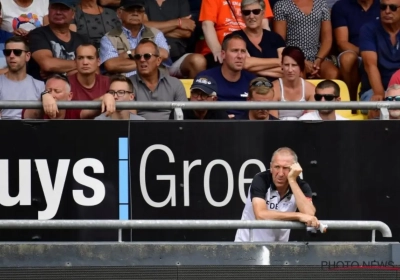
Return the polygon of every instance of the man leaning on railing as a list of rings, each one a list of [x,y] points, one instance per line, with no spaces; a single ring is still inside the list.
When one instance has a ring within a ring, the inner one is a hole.
[[[311,227],[319,228],[319,222],[315,215],[316,210],[312,202],[312,192],[308,183],[298,177],[302,171],[302,169],[298,162],[297,156],[293,150],[284,146],[273,153],[269,170],[256,174],[249,189],[247,200],[243,211],[242,220],[275,220],[298,221],[302,222]],[[263,242],[288,241],[290,232],[290,229],[254,229],[250,231],[249,229],[239,229],[236,234],[235,242]],[[295,212],[298,208],[299,212]]]

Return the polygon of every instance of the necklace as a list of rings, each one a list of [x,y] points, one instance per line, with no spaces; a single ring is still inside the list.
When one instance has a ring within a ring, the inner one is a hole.
[[[103,28],[103,35],[107,33],[106,30],[106,28],[104,24],[104,21],[102,13],[100,9],[100,6],[97,5],[97,6],[99,13],[101,21]],[[82,13],[85,24],[88,37],[90,38],[88,26],[86,17],[81,4],[80,5],[80,6]]]

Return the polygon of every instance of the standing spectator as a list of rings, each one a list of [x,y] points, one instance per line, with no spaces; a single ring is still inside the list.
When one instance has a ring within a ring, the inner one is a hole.
[[[204,40],[200,52],[207,58],[207,68],[212,68],[222,62],[222,47],[221,45],[224,37],[234,31],[239,30],[245,27],[242,17],[241,10],[241,4],[242,0],[202,0],[199,22],[202,22],[202,27],[205,38],[205,43]],[[262,28],[270,30],[269,25],[268,18],[272,18],[273,16],[269,3],[267,1],[264,12],[264,17],[262,23]]]
[[[331,80],[325,80],[317,84],[314,97],[316,101],[326,102],[333,101],[340,101],[340,89],[339,85],[335,82]],[[307,113],[300,117],[299,120],[347,120],[347,119],[335,113],[335,110],[331,109],[324,109],[320,110]]]
[[[206,69],[206,61],[203,55],[192,53],[186,53],[187,44],[188,38],[190,38],[195,29],[196,25],[195,21],[191,17],[188,0],[169,0],[164,2],[152,1],[146,1],[146,10],[145,21],[146,25],[161,30],[166,38],[170,48],[170,59],[172,60],[172,64],[169,68],[170,75],[180,78],[188,78],[193,79],[200,72]]]
[[[7,65],[9,70],[4,75],[0,75],[0,100],[38,100],[45,87],[43,82],[36,80],[26,73],[26,66],[31,56],[27,42],[23,37],[16,36],[8,39],[5,44],[5,48],[2,52],[6,58]],[[2,109],[1,116],[2,119],[21,119],[21,109]]]
[[[160,56],[160,51],[156,43],[148,39],[142,39],[135,48],[135,52],[133,58],[137,65],[137,74],[131,77],[130,78],[133,84],[136,101],[147,101],[151,102],[158,101],[187,101],[186,93],[182,82],[177,78],[164,74],[164,72],[159,70],[162,59]],[[160,110],[156,111],[146,110],[139,110],[138,115],[143,117],[147,120],[168,120],[170,115],[171,110]]]
[[[251,57],[246,58],[245,69],[257,75],[266,77],[270,80],[274,80],[277,78],[282,76],[281,61],[280,57],[283,49],[285,47],[285,43],[281,36],[274,32],[262,28],[262,24],[265,7],[265,3],[264,0],[242,0],[241,7],[241,14],[246,26],[244,29],[232,32],[234,34],[238,34],[246,41],[247,51]]]
[[[29,33],[29,41],[33,59],[28,66],[28,73],[37,79],[44,79],[52,73],[58,73],[70,75],[76,72],[75,54],[76,48],[80,45],[89,42],[86,38],[69,29],[70,23],[74,16],[74,6],[75,0],[50,0],[49,13],[49,25],[40,27],[33,30]]]
[[[275,18],[273,26],[275,31],[286,41],[286,45],[299,47],[304,53],[307,61],[305,67],[307,77],[314,78],[337,79],[340,73],[337,67],[327,58],[330,52],[332,45],[332,28],[330,18],[330,11],[325,0],[301,0],[297,1],[291,0],[280,0],[275,4],[274,9]]]
[[[246,62],[247,51],[246,50],[246,44],[242,37],[236,34],[229,34],[223,39],[221,56],[222,58],[222,65],[211,69],[206,70],[200,73],[202,75],[206,75],[214,78],[218,85],[218,101],[245,101],[248,96],[248,85],[252,79],[256,78],[255,75],[243,69]],[[228,110],[227,112],[230,116],[230,118],[238,117],[240,115],[245,114],[245,111],[239,110]]]
[[[218,90],[218,86],[215,80],[211,77],[200,75],[195,78],[193,83],[190,89],[190,101],[195,102],[202,101],[206,101],[208,102],[213,101],[217,101]],[[192,110],[183,110],[183,120],[194,120],[229,119],[227,113],[223,110],[196,109]],[[174,119],[174,111],[171,111],[170,119]]]
[[[160,49],[160,58],[164,61],[168,60],[169,56],[169,46],[164,36],[160,30],[143,25],[145,9],[145,4],[144,0],[121,0],[120,7],[117,12],[118,16],[121,20],[122,24],[122,29],[115,29],[109,32],[101,39],[100,48],[100,59],[105,71],[109,73],[125,73],[128,77],[136,74],[136,64],[133,60],[133,54],[139,42],[143,39],[151,39],[157,44]],[[168,67],[169,65],[164,63],[163,67]]]
[[[2,2],[2,19],[1,29],[7,32],[12,33],[19,36],[26,36],[30,31],[34,29],[48,24],[48,16],[49,0],[6,0]]]
[[[389,86],[385,94],[385,98],[384,101],[395,101],[400,102],[400,84],[391,84],[393,85]],[[400,120],[400,110],[398,109],[392,109],[390,110],[389,111],[390,119],[395,120]]]
[[[386,89],[392,76],[400,67],[400,52],[399,48],[400,44],[400,0],[382,0],[380,6],[380,20],[372,21],[361,27],[360,34],[360,50],[366,74],[361,76],[361,94],[360,99],[363,101],[379,101],[383,99],[385,94],[385,87]]]
[[[298,101],[302,102],[307,101],[314,101],[315,86],[301,77],[305,70],[305,58],[301,49],[296,47],[286,47],[282,53],[282,61],[283,77],[273,82],[275,95],[274,100],[277,101]],[[279,110],[278,114],[270,112],[275,116],[282,120],[296,120],[304,114],[305,110]]]
[[[121,23],[117,16],[116,12],[113,10],[108,8],[104,8],[97,4],[97,0],[81,0],[80,4],[76,8],[76,12],[73,20],[73,24],[75,25],[77,33],[81,34],[86,37],[90,39],[91,43],[98,49],[100,48],[100,40],[105,34],[113,29],[119,28],[121,27]]]
[[[359,36],[360,28],[366,23],[378,19],[380,12],[380,0],[348,0],[346,1],[339,1],[332,7],[332,24],[338,48],[340,52],[337,58],[342,78],[349,90],[351,101],[357,101],[357,92],[360,79],[360,70],[362,70],[362,62],[359,50]]]

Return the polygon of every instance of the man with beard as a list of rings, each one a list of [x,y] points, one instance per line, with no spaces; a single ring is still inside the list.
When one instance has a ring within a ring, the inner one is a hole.
[[[386,92],[384,101],[400,101],[400,84],[393,84],[388,88]],[[390,119],[395,120],[400,120],[400,110],[398,109],[391,109],[393,110],[389,110]]]
[[[5,49],[2,51],[6,59],[8,70],[5,74],[0,76],[0,100],[38,100],[45,87],[43,82],[35,79],[31,76],[27,74],[27,64],[31,57],[28,45],[24,38],[15,36],[8,39],[5,43]],[[3,109],[1,112],[1,119],[21,119],[21,109]]]
[[[339,85],[335,82],[331,80],[324,80],[318,84],[316,88],[314,97],[316,101],[322,101],[320,102],[331,101],[341,101],[340,94],[340,89]],[[337,114],[336,114],[335,110],[329,109],[330,110],[324,109],[323,110],[313,111],[305,114],[298,119],[301,120],[347,120],[347,119]]]
[[[254,79],[250,82],[249,94],[246,101],[266,102],[273,101],[274,93],[273,86],[268,79],[261,77]],[[249,113],[237,117],[237,119],[246,120],[279,120],[279,119],[270,114],[269,110],[249,110]]]

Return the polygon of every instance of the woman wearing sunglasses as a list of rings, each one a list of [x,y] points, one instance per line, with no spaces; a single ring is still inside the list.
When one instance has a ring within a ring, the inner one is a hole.
[[[264,29],[262,25],[264,16],[265,4],[264,0],[242,0],[241,5],[241,10],[242,18],[246,26],[243,30],[236,31],[232,32],[241,36],[246,41],[247,49],[249,56],[246,60],[244,68],[249,71],[255,73],[256,75],[265,77],[269,80],[274,80],[282,75],[281,63],[280,58],[282,51],[285,46],[285,43],[281,36],[274,32]]]
[[[305,58],[303,53],[298,47],[286,47],[282,53],[282,65],[283,77],[273,82],[274,92],[275,92],[274,101],[298,101],[302,102],[307,101],[314,101],[315,86],[302,78],[305,68]],[[296,120],[302,116],[305,112],[305,110],[279,110],[276,116],[277,117],[282,120]]]

